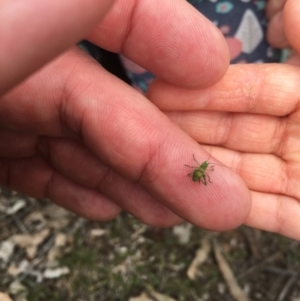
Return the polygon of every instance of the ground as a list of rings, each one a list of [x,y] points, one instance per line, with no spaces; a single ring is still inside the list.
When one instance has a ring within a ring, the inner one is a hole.
[[[0,290],[0,300],[34,301],[41,300],[53,301],[58,300],[94,300],[169,301],[173,300],[182,301],[257,300],[300,301],[300,243],[277,235],[249,228],[243,226],[233,231],[221,233],[214,233],[186,224],[169,229],[158,229],[143,225],[134,218],[124,213],[111,222],[101,223],[88,221],[64,210],[47,200],[36,200],[1,188],[0,193]]]

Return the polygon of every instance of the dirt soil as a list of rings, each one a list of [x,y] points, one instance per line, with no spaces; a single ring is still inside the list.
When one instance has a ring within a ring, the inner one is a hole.
[[[64,300],[73,301],[94,300],[167,301],[182,300],[193,301],[210,300],[214,301],[225,300],[300,301],[300,243],[277,235],[245,227],[241,227],[233,231],[221,233],[214,233],[202,230],[189,224],[185,224],[169,229],[158,229],[145,226],[129,215],[123,214],[111,222],[103,223],[92,222],[79,217],[55,205],[47,200],[37,200],[0,188],[0,300],[31,300]]]

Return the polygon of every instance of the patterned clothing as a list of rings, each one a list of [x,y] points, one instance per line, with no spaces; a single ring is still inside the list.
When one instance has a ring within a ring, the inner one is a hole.
[[[219,28],[224,35],[230,50],[231,63],[250,63],[273,62],[278,62],[280,57],[280,51],[273,48],[268,44],[265,38],[265,34],[267,23],[264,11],[266,0],[232,0],[228,1],[220,0],[187,0]],[[142,92],[146,91],[149,84],[154,77],[151,73],[125,58],[121,57],[125,68],[133,86]]]

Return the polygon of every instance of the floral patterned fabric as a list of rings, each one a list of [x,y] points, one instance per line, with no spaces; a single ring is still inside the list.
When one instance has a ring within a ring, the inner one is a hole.
[[[231,63],[250,63],[273,62],[278,62],[280,57],[280,52],[269,45],[265,38],[265,34],[267,23],[264,10],[266,2],[265,0],[233,0],[229,1],[215,0],[187,0],[191,4],[214,23],[221,31],[224,35],[228,44],[230,51]],[[121,57],[123,63],[128,75],[132,82],[133,86],[142,92],[146,91],[149,84],[154,77],[151,73],[125,58]]]

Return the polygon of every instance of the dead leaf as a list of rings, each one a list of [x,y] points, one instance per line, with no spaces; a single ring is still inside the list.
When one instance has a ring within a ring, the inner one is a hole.
[[[203,238],[201,242],[201,247],[197,250],[196,255],[189,267],[187,271],[187,276],[190,278],[188,279],[194,280],[199,269],[199,268],[207,259],[211,250],[211,244],[209,238]]]
[[[118,274],[119,272],[124,278],[127,273],[128,267],[128,262],[129,261],[125,260],[123,262],[117,265],[112,268],[112,273]]]
[[[70,273],[70,271],[68,267],[59,267],[61,268],[51,269],[46,269],[43,274],[44,278],[51,279],[58,278],[62,276]]]
[[[14,205],[10,207],[5,210],[6,212],[6,214],[10,215],[14,214],[20,210],[24,207],[25,207],[26,203],[23,199],[19,199],[13,204]]]
[[[140,295],[136,297],[132,297],[128,300],[131,301],[176,301],[176,300],[166,295],[161,294],[153,290],[148,290],[150,291],[144,292]]]
[[[54,243],[56,247],[62,247],[66,245],[67,241],[67,235],[66,235],[63,233],[57,233],[55,237],[55,241]]]
[[[54,246],[52,247],[48,253],[47,257],[48,261],[52,263],[54,262],[56,258],[60,256],[62,252],[62,247],[64,247],[67,243],[68,239],[66,235],[62,233],[57,233],[55,236],[54,242]]]
[[[26,295],[27,293],[27,289],[23,284],[22,285],[20,281],[16,280],[12,282],[9,287],[9,292],[14,295]]]
[[[142,238],[143,239],[141,240],[146,239],[141,235],[145,233],[148,228],[149,227],[145,225],[141,225],[135,232],[131,234],[131,240],[138,240]]]
[[[41,212],[36,211],[32,211],[25,219],[24,222],[27,227],[32,227],[36,230],[38,230],[43,228],[46,226],[47,222],[44,216]]]
[[[52,203],[51,203],[44,207],[41,210],[43,213],[47,218],[55,220],[55,219],[59,219],[71,216],[74,216],[74,214],[67,210],[59,206]]]
[[[149,297],[148,296],[144,291],[142,294],[136,297],[132,297],[128,300],[131,301],[152,301],[154,300]]]
[[[178,225],[173,227],[173,234],[178,237],[179,243],[183,245],[187,244],[190,240],[191,231],[192,227],[192,225],[188,223],[183,223],[185,224]]]
[[[220,269],[225,280],[229,288],[231,294],[234,299],[238,301],[250,301],[238,284],[234,276],[233,272],[228,264],[225,259],[221,252],[221,250],[219,246],[215,240],[214,242],[214,253]]]
[[[0,293],[0,301],[13,301],[9,296],[8,294],[1,292]]]
[[[107,231],[102,229],[96,228],[98,229],[91,229],[90,232],[90,237],[100,237],[107,233]]]
[[[71,218],[62,218],[58,220],[51,220],[47,222],[47,225],[52,229],[59,230],[69,225],[71,220],[69,219]]]
[[[22,248],[25,248],[26,250],[27,255],[30,259],[34,258],[35,255],[37,251],[38,246],[48,237],[50,233],[50,229],[45,229],[33,235],[27,234],[17,234],[12,236],[11,240],[17,245]]]
[[[176,301],[176,300],[166,295],[161,294],[153,290],[150,290],[148,293],[149,296],[153,298],[152,300],[159,301]]]
[[[75,215],[74,214],[63,208],[59,206],[52,203],[42,208],[41,212],[44,214],[44,215],[47,220],[47,224],[50,228],[55,229],[61,229],[65,227],[70,223],[71,219],[71,217]]]
[[[29,262],[27,260],[23,260],[19,263],[18,267],[15,263],[11,264],[7,270],[8,275],[15,276],[17,276],[22,273],[26,271],[29,265]]]
[[[10,240],[5,240],[7,241],[3,241],[0,245],[0,260],[1,260],[5,263],[7,263],[12,255],[14,250],[15,244],[14,242]]]
[[[5,212],[6,210],[6,206],[5,205],[6,201],[5,198],[0,196],[0,212]],[[1,190],[0,188],[0,192],[1,194]]]

